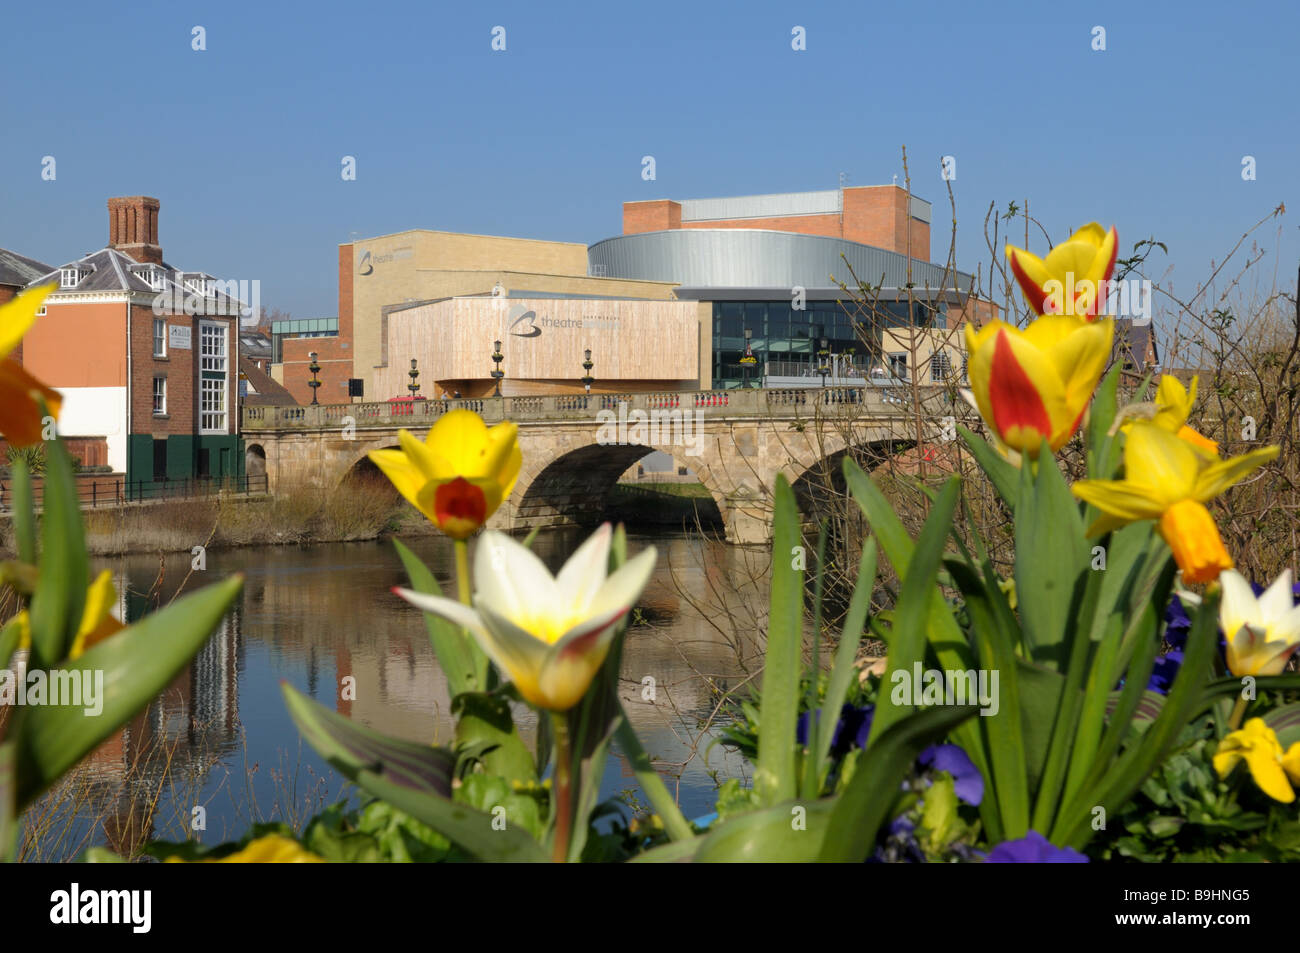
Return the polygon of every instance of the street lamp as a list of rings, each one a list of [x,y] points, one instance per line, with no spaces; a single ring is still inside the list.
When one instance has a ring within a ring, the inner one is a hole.
[[[591,387],[595,380],[590,373],[594,365],[591,359],[591,349],[584,349],[584,361],[582,365],[585,373],[581,380],[585,388],[586,393],[590,395]]]
[[[744,372],[744,386],[747,390],[750,385],[750,376],[752,367],[756,363],[756,359],[753,354],[751,342],[752,338],[752,330],[746,327],[743,332],[745,343],[745,349],[741,361]]]
[[[312,375],[312,380],[307,383],[312,389],[312,396],[311,405],[318,405],[318,398],[317,393],[321,383],[317,376],[321,368],[317,361],[318,353],[312,350],[309,354],[311,361],[308,369]]]
[[[492,358],[495,365],[494,369],[490,374],[496,383],[495,396],[500,397],[501,395],[500,381],[504,376],[504,372],[500,370],[500,365],[503,360],[503,356],[501,352],[501,341],[497,339],[494,343],[494,351]]]
[[[420,387],[418,381],[419,373],[417,365],[417,359],[411,358],[411,368],[407,375],[411,378],[411,383],[406,386],[409,391],[413,402]]]
[[[827,359],[829,355],[827,339],[824,336],[819,338],[819,349],[818,353],[819,361],[819,370],[822,380],[822,387],[826,387],[826,380],[829,370],[827,363]]]

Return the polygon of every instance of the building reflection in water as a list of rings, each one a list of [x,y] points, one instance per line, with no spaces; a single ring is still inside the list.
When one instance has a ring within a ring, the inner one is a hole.
[[[189,591],[232,571],[246,574],[242,599],[192,663],[162,695],[87,758],[85,769],[103,800],[103,831],[109,847],[127,853],[151,837],[184,838],[194,804],[206,805],[208,827],[196,835],[207,844],[234,836],[254,819],[284,819],[274,800],[285,785],[272,779],[272,765],[298,762],[326,775],[329,799],[340,793],[340,779],[302,744],[282,704],[278,682],[285,679],[321,703],[374,729],[414,740],[448,743],[453,733],[448,687],[430,648],[422,616],[389,591],[407,580],[390,542],[209,551],[207,572],[188,575],[189,558],[131,557],[110,561],[121,598],[120,617],[131,622],[184,589]],[[740,774],[744,762],[718,746],[705,755],[720,693],[744,682],[759,668],[761,647],[752,635],[765,624],[767,554],[680,534],[630,539],[632,552],[652,543],[660,549],[659,565],[642,601],[648,621],[629,630],[623,661],[621,695],[638,734],[691,815],[711,811],[716,781]],[[408,541],[446,588],[451,582],[452,549],[441,536]],[[554,571],[581,536],[555,533],[539,537],[533,547]],[[615,751],[606,771],[605,797],[632,786],[630,764]],[[516,716],[530,743],[536,718],[522,706]],[[340,691],[345,676],[354,680],[351,698]],[[654,680],[654,700],[646,698],[647,678]]]

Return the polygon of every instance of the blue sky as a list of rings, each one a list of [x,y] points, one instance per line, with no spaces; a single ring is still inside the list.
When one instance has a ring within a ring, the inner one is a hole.
[[[417,227],[590,243],[620,233],[622,201],[835,188],[840,171],[852,185],[882,184],[901,172],[900,145],[908,145],[914,193],[936,203],[936,222],[948,221],[939,157],[955,156],[959,267],[970,272],[989,259],[982,224],[990,201],[1027,200],[1055,238],[1091,219],[1118,225],[1123,249],[1147,235],[1167,242],[1176,290],[1186,293],[1251,225],[1283,201],[1297,209],[1258,235],[1289,286],[1296,271],[1300,174],[1294,50],[1300,4],[1180,3],[998,4],[946,3],[418,3],[128,2],[10,5],[0,34],[0,245],[56,264],[106,244],[108,196],[144,193],[161,199],[160,240],[172,265],[262,282],[262,303],[304,317],[337,312],[336,246],[341,241]],[[339,176],[344,154],[357,157],[357,181]],[[807,28],[807,51],[790,49],[794,25]],[[507,51],[491,51],[491,29],[505,26]],[[642,181],[640,159],[655,156],[657,180]],[[56,157],[57,180],[41,181],[41,160]],[[206,28],[206,52],[190,49],[195,24]],[[1106,27],[1106,51],[1091,50],[1091,29]],[[1256,157],[1257,180],[1241,180],[1245,155]]]

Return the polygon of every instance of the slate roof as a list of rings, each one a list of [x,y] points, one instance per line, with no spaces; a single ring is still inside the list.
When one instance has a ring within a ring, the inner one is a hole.
[[[256,366],[251,360],[241,357],[239,361],[240,374],[247,380],[247,395],[244,399],[245,406],[298,406],[297,402],[289,391]]]
[[[87,273],[74,288],[57,288],[54,294],[132,292],[153,295],[164,293],[181,296],[181,300],[192,293],[184,285],[185,280],[199,278],[211,280],[213,276],[200,272],[181,271],[166,263],[154,266],[143,264],[114,248],[105,248],[55,268],[44,266],[45,272],[26,284],[32,286],[52,282],[59,283],[62,269],[76,267]],[[221,308],[221,314],[238,314],[242,303],[223,294],[214,293],[212,297]],[[156,289],[137,272],[152,267],[163,271],[163,284],[161,289]]]
[[[1153,325],[1149,321],[1138,324],[1132,318],[1117,318],[1115,322],[1112,356],[1112,363],[1119,360],[1124,368],[1130,368],[1136,372],[1143,372],[1146,367],[1148,353],[1151,353],[1151,363],[1157,366],[1160,362]]]
[[[34,279],[49,272],[52,266],[0,247],[0,285],[7,285],[17,287],[25,287]]]

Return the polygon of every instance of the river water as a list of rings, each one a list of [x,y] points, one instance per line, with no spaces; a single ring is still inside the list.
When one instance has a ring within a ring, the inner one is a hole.
[[[190,834],[208,845],[236,838],[254,821],[283,820],[297,827],[319,809],[356,793],[300,739],[282,703],[279,682],[286,681],[325,705],[377,730],[414,740],[448,743],[452,734],[447,685],[430,648],[422,615],[389,591],[407,581],[391,542],[380,541],[210,551],[205,570],[191,573],[190,556],[100,559],[95,569],[112,568],[121,598],[120,614],[130,622],[183,588],[186,593],[229,573],[243,572],[246,586],[235,609],[187,670],[145,711],[93,752],[74,777],[29,811],[27,859],[67,860],[92,843],[124,852],[151,838],[180,840]],[[717,729],[718,693],[734,689],[760,668],[760,650],[751,637],[766,608],[766,554],[679,532],[629,536],[630,552],[655,544],[659,553],[656,571],[643,599],[647,621],[628,630],[620,693],[638,735],[690,818],[712,812],[718,783],[745,773],[743,758],[710,743]],[[439,535],[407,542],[453,593],[451,543]],[[584,534],[560,530],[537,537],[534,550],[556,571]],[[615,747],[603,778],[603,797],[639,790],[627,761]],[[517,718],[530,747],[535,721],[522,706]],[[355,700],[341,700],[339,687],[346,675],[355,678]]]

